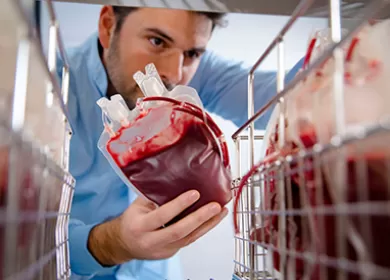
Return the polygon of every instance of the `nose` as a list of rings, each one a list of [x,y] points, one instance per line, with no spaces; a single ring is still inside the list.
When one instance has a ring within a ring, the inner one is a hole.
[[[176,85],[180,83],[182,81],[183,77],[183,67],[184,57],[183,53],[177,52],[173,52],[171,53],[166,55],[162,58],[160,59],[159,64],[157,67],[159,74],[164,82],[169,85]]]

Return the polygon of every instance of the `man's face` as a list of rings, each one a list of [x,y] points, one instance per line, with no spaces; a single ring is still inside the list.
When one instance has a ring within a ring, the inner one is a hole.
[[[115,30],[115,18],[111,7],[104,7],[101,12],[99,24],[99,38],[104,50],[104,62],[111,83],[115,90],[123,96],[130,107],[133,107],[137,98],[143,95],[133,79],[133,74],[139,70],[144,71],[145,66],[150,63],[154,63],[161,77],[168,89],[176,85],[185,85],[191,80],[196,71],[200,61],[200,57],[204,51],[211,35],[212,29],[212,21],[203,15],[179,10],[143,8],[131,12],[125,19],[119,32]]]

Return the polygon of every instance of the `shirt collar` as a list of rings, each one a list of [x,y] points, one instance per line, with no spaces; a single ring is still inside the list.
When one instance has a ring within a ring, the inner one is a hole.
[[[85,53],[88,55],[87,64],[89,70],[90,76],[99,93],[98,98],[106,96],[107,88],[108,84],[107,75],[105,68],[100,57],[100,50],[102,50],[98,37],[96,32],[88,39],[85,45]]]

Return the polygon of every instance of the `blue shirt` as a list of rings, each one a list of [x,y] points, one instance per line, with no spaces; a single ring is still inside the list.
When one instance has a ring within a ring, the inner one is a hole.
[[[148,261],[134,260],[124,264],[108,268],[102,267],[87,250],[87,241],[90,230],[96,225],[121,214],[136,197],[135,193],[126,186],[111,168],[108,162],[98,149],[97,144],[99,137],[103,130],[101,118],[101,111],[96,102],[99,98],[105,96],[107,88],[107,76],[99,55],[97,34],[93,34],[86,42],[79,47],[68,50],[68,54],[70,65],[70,84],[68,106],[70,116],[75,132],[71,140],[70,149],[70,171],[77,181],[72,205],[69,229],[70,255],[70,261],[72,272],[72,279],[122,279],[131,280],[135,279],[150,280],[182,280],[178,255],[166,260]],[[197,90],[205,107],[208,111],[231,121],[240,127],[247,119],[247,77],[249,69],[245,69],[242,64],[224,60],[209,51],[202,56],[200,65],[190,84]],[[276,77],[274,72],[257,72],[255,79],[255,108],[258,109],[276,93]],[[270,116],[269,112],[263,118],[256,122],[256,128],[264,128]],[[57,66],[59,77],[61,77],[62,63],[60,59]],[[291,79],[300,65],[298,64],[286,80]]]

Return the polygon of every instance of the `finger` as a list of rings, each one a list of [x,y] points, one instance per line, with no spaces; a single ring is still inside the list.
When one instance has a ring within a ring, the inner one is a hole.
[[[229,209],[225,208],[216,216],[215,216],[199,227],[189,235],[182,239],[172,244],[173,248],[179,248],[179,249],[189,245],[197,240],[203,236],[218,225],[227,215],[228,214],[228,210]]]
[[[198,191],[189,191],[180,195],[176,198],[153,211],[147,214],[144,221],[146,226],[146,230],[154,230],[160,228],[182,212],[194,203],[199,199],[200,195]]]
[[[162,244],[166,244],[175,242],[184,238],[190,234],[203,224],[221,212],[221,208],[219,204],[214,202],[215,203],[210,203],[204,206],[175,223],[167,227],[154,232],[153,233],[155,240],[158,240]]]
[[[142,196],[136,198],[133,203],[132,205],[137,205],[137,209],[141,211],[140,212],[144,213],[148,213],[157,208],[156,204],[153,202]]]

